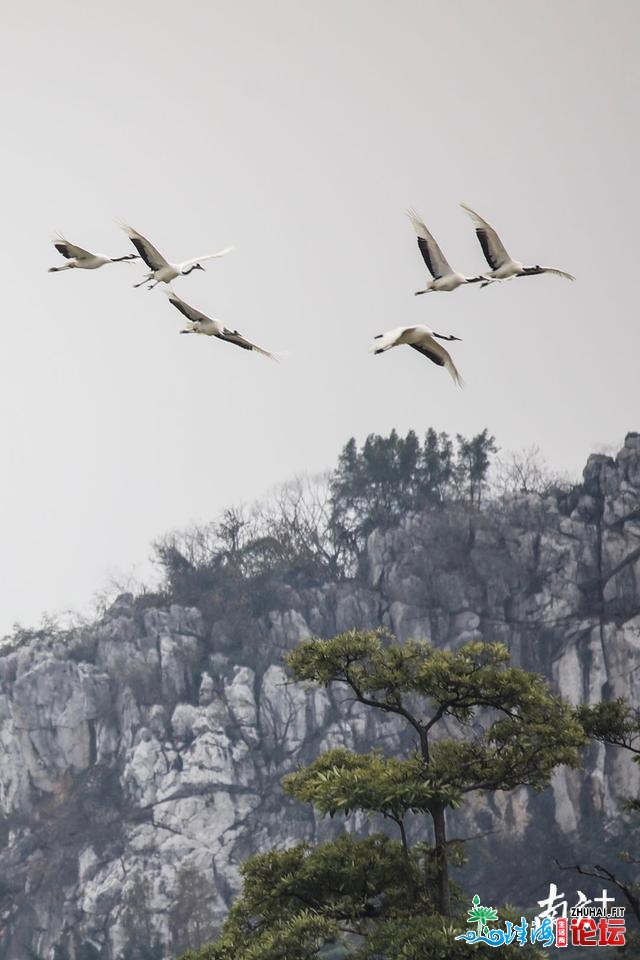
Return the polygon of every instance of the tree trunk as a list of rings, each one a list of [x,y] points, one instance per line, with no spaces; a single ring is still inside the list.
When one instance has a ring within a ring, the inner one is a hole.
[[[407,872],[407,879],[411,902],[415,902],[415,891],[411,866],[408,843],[404,823],[402,818],[398,817],[396,821],[400,829],[405,867]]]
[[[435,854],[436,872],[438,887],[438,897],[439,913],[450,919],[451,911],[450,890],[446,838],[446,830],[445,809],[443,804],[437,803],[430,808],[434,826],[435,842]]]

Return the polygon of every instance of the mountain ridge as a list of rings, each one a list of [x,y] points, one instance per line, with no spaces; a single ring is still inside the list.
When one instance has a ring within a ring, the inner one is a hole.
[[[153,599],[121,594],[101,620],[63,635],[44,631],[29,637],[0,657],[0,793],[4,839],[0,947],[6,960],[23,960],[27,948],[43,960],[117,960],[135,947],[137,935],[157,944],[159,958],[197,944],[192,938],[212,936],[240,887],[239,865],[250,853],[293,841],[326,839],[340,827],[282,797],[280,776],[333,745],[393,750],[400,734],[392,721],[373,719],[322,691],[309,692],[287,683],[281,656],[303,638],[329,636],[350,628],[385,627],[402,641],[412,636],[448,648],[472,639],[504,640],[516,664],[546,675],[557,691],[574,704],[624,696],[632,702],[640,701],[640,433],[630,433],[617,457],[590,456],[580,485],[544,497],[534,494],[510,495],[483,506],[446,505],[406,515],[394,526],[369,532],[357,578],[306,586],[280,585],[277,606],[255,617],[233,611],[212,619],[197,606],[152,606]],[[462,836],[498,830],[498,841],[474,848],[464,883],[478,883],[494,897],[533,905],[557,876],[553,853],[583,859],[610,847],[623,820],[622,799],[640,792],[640,769],[614,750],[598,745],[588,749],[584,771],[559,770],[546,793],[536,797],[524,790],[481,798],[454,820]],[[535,846],[525,879],[518,857]],[[209,913],[195,921],[195,899],[209,903]],[[372,825],[354,818],[346,829],[371,830]]]

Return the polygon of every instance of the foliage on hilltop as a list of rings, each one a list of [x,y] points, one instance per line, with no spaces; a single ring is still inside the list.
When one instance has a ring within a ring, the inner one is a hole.
[[[329,581],[337,582],[357,575],[366,539],[373,529],[395,526],[409,513],[454,504],[465,510],[477,510],[486,495],[492,461],[497,449],[495,440],[486,429],[469,439],[459,435],[455,438],[429,429],[422,442],[412,430],[403,438],[393,430],[388,437],[370,435],[359,449],[354,438],[346,444],[333,471],[317,477],[298,479],[280,488],[268,499],[252,506],[227,508],[218,520],[161,538],[155,545],[156,556],[164,575],[164,593],[180,603],[200,603],[204,595],[215,608],[217,598],[225,598],[248,582],[252,583],[247,612],[255,614],[278,600],[273,595],[280,583],[295,589]]]

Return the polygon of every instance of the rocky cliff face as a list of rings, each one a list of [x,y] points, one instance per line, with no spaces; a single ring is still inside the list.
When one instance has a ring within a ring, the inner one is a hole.
[[[102,621],[67,638],[37,635],[0,658],[0,798],[4,843],[0,858],[0,955],[8,960],[119,959],[127,943],[160,941],[167,956],[211,935],[239,889],[239,866],[251,852],[302,839],[322,839],[336,828],[282,797],[279,782],[284,773],[328,746],[376,743],[392,750],[400,736],[394,722],[349,710],[328,695],[285,684],[281,655],[304,637],[327,636],[352,627],[388,626],[399,639],[424,638],[439,646],[454,646],[473,638],[505,640],[517,664],[546,675],[573,703],[622,696],[640,702],[640,434],[630,434],[617,458],[591,456],[581,486],[559,497],[516,496],[480,512],[450,508],[407,517],[400,527],[370,535],[361,579],[300,592],[289,590],[279,608],[255,620],[205,622],[198,608],[151,609],[125,594]],[[550,853],[565,850],[586,861],[619,822],[621,797],[638,794],[640,769],[621,753],[593,747],[586,772],[558,772],[550,791],[535,799],[524,790],[476,801],[459,821],[462,833],[498,829],[473,875],[497,896],[530,904],[545,892],[554,871]],[[511,854],[526,845],[530,856],[525,880]]]

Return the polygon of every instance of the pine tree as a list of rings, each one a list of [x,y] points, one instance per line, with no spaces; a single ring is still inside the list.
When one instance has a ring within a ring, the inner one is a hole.
[[[543,678],[508,665],[509,654],[503,644],[469,643],[454,652],[433,649],[427,642],[392,643],[380,632],[351,631],[328,641],[304,641],[287,658],[294,679],[330,688],[342,687],[365,708],[394,715],[419,745],[398,756],[333,749],[284,780],[285,790],[298,799],[313,804],[322,815],[378,814],[396,827],[397,837],[379,833],[359,840],[348,833],[315,848],[303,843],[284,851],[271,851],[251,858],[243,867],[244,894],[232,909],[218,943],[186,956],[193,960],[303,960],[346,957],[362,960],[461,960],[470,956],[467,944],[454,938],[466,925],[460,891],[449,879],[449,865],[461,862],[460,848],[447,838],[446,811],[462,804],[473,791],[511,790],[523,783],[542,790],[558,764],[577,765],[585,737],[572,709],[550,693]],[[503,959],[521,956],[521,947],[503,947],[500,954]],[[474,958],[493,956],[490,947],[474,946]],[[410,813],[420,826],[410,836],[405,824]],[[492,921],[493,913],[483,914],[483,927]]]

